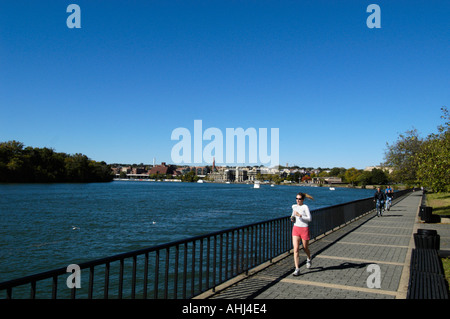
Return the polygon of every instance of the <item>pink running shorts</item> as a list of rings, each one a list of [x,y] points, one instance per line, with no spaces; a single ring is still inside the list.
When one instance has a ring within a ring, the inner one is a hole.
[[[304,240],[310,240],[310,238],[309,227],[303,227],[293,226],[292,232],[292,236],[296,236],[301,238]]]

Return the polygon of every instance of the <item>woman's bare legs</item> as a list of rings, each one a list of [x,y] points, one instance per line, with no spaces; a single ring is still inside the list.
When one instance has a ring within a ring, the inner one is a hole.
[[[306,240],[302,239],[302,242],[303,248],[306,254],[308,259],[311,259],[310,256],[309,244],[309,240]]]
[[[293,242],[294,256],[294,260],[295,268],[298,269],[299,267],[299,255],[300,237],[298,236],[293,236],[292,238]]]

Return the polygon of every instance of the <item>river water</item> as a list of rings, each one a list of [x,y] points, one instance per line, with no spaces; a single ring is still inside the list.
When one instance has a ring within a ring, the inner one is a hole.
[[[258,189],[246,184],[187,183],[159,182],[116,181],[109,183],[71,184],[0,184],[0,282],[16,278],[87,261],[224,229],[289,215],[297,193],[301,191],[314,196],[315,201],[304,201],[312,209],[329,206],[373,196],[374,190],[339,188],[333,191],[326,187],[314,187],[278,185],[274,187],[263,185]]]

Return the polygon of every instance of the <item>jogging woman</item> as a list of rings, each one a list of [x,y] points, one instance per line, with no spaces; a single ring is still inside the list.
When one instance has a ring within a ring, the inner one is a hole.
[[[292,231],[292,235],[294,254],[295,271],[294,271],[293,275],[296,276],[300,275],[299,260],[299,254],[300,240],[301,240],[303,248],[307,256],[306,267],[309,268],[311,267],[311,262],[310,251],[308,246],[309,244],[310,236],[308,224],[312,219],[308,206],[303,203],[305,198],[313,199],[313,197],[307,194],[303,193],[298,193],[296,196],[296,200],[297,204],[292,205],[292,212],[291,219],[294,223]]]

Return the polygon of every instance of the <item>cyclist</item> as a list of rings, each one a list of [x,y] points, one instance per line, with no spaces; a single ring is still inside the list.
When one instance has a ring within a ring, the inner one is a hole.
[[[376,202],[377,215],[378,217],[382,216],[382,212],[384,207],[384,203],[386,199],[386,196],[384,192],[382,192],[380,186],[379,188],[378,186],[377,191],[374,196],[374,202]]]
[[[385,209],[389,211],[392,204],[393,193],[393,189],[389,186],[388,186],[385,191],[386,199],[386,207]]]

